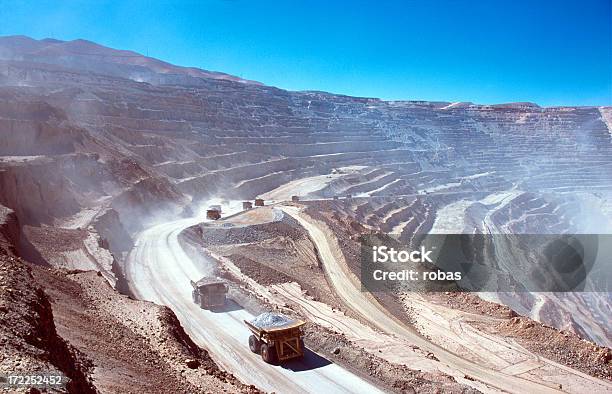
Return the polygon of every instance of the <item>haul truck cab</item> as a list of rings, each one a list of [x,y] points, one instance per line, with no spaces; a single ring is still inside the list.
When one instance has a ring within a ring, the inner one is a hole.
[[[271,364],[282,361],[304,357],[304,347],[301,329],[305,322],[300,320],[294,319],[278,313],[267,312],[260,315],[250,321],[244,321],[252,334],[249,338],[249,346],[251,351],[261,355],[262,359],[266,362]]]
[[[210,310],[215,308],[224,307],[226,300],[226,295],[228,291],[228,287],[225,281],[217,278],[204,277],[196,282],[190,281],[193,288],[192,295],[193,301],[201,307],[201,308]]]

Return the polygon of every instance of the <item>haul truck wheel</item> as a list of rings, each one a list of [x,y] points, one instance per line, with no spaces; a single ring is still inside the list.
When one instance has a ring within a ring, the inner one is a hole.
[[[261,343],[254,335],[250,335],[249,338],[249,346],[250,350],[254,353],[260,353]]]
[[[261,355],[263,360],[267,363],[272,364],[276,361],[276,357],[275,348],[274,346],[270,346],[266,344],[262,344],[261,347]]]

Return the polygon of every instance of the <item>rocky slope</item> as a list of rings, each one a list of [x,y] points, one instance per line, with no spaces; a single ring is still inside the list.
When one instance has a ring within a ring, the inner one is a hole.
[[[0,356],[0,371],[4,373],[26,373],[45,372],[62,375],[66,386],[58,387],[53,392],[87,393],[198,392],[258,392],[253,388],[242,385],[232,375],[220,370],[207,352],[193,343],[183,330],[175,315],[167,308],[129,298],[116,292],[98,271],[69,271],[32,265],[15,256],[10,248],[18,234],[15,217],[8,209],[1,207],[3,213],[0,226],[0,342],[3,350]]]
[[[54,320],[59,334],[88,358],[92,367],[88,376],[97,390],[107,393],[182,392],[258,392],[253,388],[244,386],[229,373],[221,371],[205,350],[196,346],[185,333],[173,312],[167,308],[150,303],[132,300],[125,296],[117,294],[97,272],[77,272],[33,267],[33,274],[37,283],[42,286],[52,301]]]
[[[32,373],[38,371],[61,375],[67,389],[71,392],[94,393],[95,389],[88,375],[92,367],[88,359],[78,350],[65,341],[58,333],[54,322],[52,308],[47,296],[39,286],[35,285],[31,270],[23,261],[14,255],[12,247],[18,234],[16,216],[9,210],[0,205],[0,341],[3,350],[0,356],[0,370],[4,373]]]
[[[94,385],[88,375],[93,367],[89,359],[63,339],[58,333],[54,324],[52,308],[49,300],[41,288],[33,284],[34,280],[30,271],[24,262],[7,254],[4,250],[0,250],[0,339],[3,350],[0,359],[0,370],[4,373],[19,373],[28,374],[38,372],[46,372],[63,376],[68,382],[66,388],[69,392],[80,393],[96,393]]]

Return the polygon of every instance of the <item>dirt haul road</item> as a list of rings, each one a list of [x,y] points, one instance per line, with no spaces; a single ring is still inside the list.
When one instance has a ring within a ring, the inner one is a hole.
[[[336,293],[343,301],[348,306],[376,328],[384,332],[403,338],[425,350],[432,352],[443,363],[449,366],[450,370],[444,371],[469,384],[462,379],[462,375],[468,375],[490,386],[512,393],[557,393],[562,392],[551,387],[524,379],[502,373],[474,363],[446,350],[422,337],[414,331],[386,313],[383,308],[373,297],[361,292],[355,276],[348,271],[348,267],[343,266],[336,257],[333,250],[339,251],[338,245],[332,246],[334,240],[329,238],[314,220],[301,212],[298,207],[278,207],[294,218],[306,229],[317,248],[326,273]]]
[[[210,354],[222,368],[232,373],[244,383],[254,385],[263,390],[287,393],[355,393],[360,392],[377,393],[382,392],[366,381],[335,364],[325,362],[312,352],[308,352],[304,360],[288,363],[285,367],[268,365],[257,355],[249,351],[248,344],[249,332],[244,323],[243,319],[252,319],[253,315],[241,308],[230,308],[225,312],[212,312],[201,309],[191,300],[191,287],[189,281],[199,279],[211,271],[213,262],[194,262],[184,251],[178,241],[178,235],[186,228],[205,220],[201,218],[172,221],[152,227],[140,234],[134,247],[127,259],[126,274],[131,290],[136,297],[170,307],[176,314],[184,328],[195,342],[209,350]],[[223,206],[224,213],[231,213],[236,207]]]

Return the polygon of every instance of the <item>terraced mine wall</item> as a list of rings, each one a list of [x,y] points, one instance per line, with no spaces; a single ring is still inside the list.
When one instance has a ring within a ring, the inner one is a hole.
[[[61,55],[30,56],[1,41],[6,48],[0,70],[0,204],[12,209],[23,226],[76,229],[81,227],[103,239],[99,246],[110,251],[119,263],[130,247],[131,237],[152,222],[183,215],[206,198],[249,199],[299,178],[340,172],[319,193],[323,198],[353,194],[356,219],[386,231],[398,231],[407,236],[430,229],[441,216],[470,214],[459,226],[478,226],[484,219],[493,231],[555,232],[606,231],[600,219],[612,216],[609,202],[612,191],[612,136],[608,109],[593,107],[564,107],[544,108],[528,103],[484,105],[415,101],[386,101],[316,92],[292,92],[212,73],[183,76],[134,65],[111,59],[95,62],[81,55],[88,42],[77,43],[81,52]],[[555,314],[552,322],[577,326],[586,325]],[[521,300],[519,307],[529,312],[536,301]],[[28,48],[49,44],[35,41]]]

